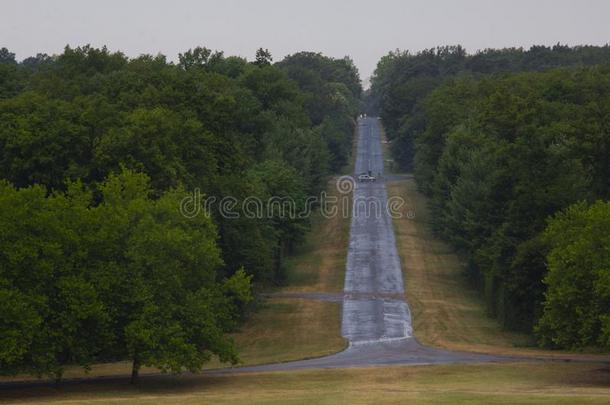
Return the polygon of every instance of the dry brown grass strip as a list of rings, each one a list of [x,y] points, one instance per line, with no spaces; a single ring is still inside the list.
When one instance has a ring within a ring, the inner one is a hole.
[[[503,355],[554,357],[582,360],[610,360],[610,356],[593,355],[543,350],[535,348],[531,337],[527,335],[503,330],[495,320],[487,316],[482,298],[478,292],[467,283],[463,274],[463,265],[450,247],[433,235],[430,228],[428,211],[425,197],[418,192],[413,179],[388,183],[388,195],[404,197],[406,203],[403,207],[403,217],[394,220],[395,233],[403,270],[407,299],[412,312],[415,337],[424,344],[449,349]],[[410,211],[416,215],[410,219],[406,214]]]

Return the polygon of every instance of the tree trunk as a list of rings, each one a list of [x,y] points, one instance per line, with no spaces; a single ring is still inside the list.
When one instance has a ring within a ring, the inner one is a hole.
[[[284,277],[282,265],[283,253],[283,243],[280,239],[276,247],[275,266],[275,281],[276,283],[280,283],[284,281]]]
[[[54,385],[55,389],[59,389],[60,387],[61,382],[63,374],[62,372],[56,372],[54,375]]]
[[[136,355],[134,357],[132,365],[132,370],[130,383],[133,384],[137,384],[139,377],[140,362]]]

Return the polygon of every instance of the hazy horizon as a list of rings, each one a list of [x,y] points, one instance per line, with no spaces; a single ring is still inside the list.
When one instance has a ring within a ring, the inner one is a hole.
[[[16,54],[18,60],[40,53],[57,54],[67,45],[76,46],[88,44],[97,47],[105,45],[112,51],[120,51],[131,57],[143,54],[163,54],[176,61],[178,53],[197,46],[204,46],[251,59],[259,47],[268,48],[276,61],[289,54],[301,51],[315,51],[334,57],[350,56],[354,61],[364,82],[372,73],[380,57],[397,48],[414,52],[424,49],[444,45],[462,45],[471,53],[487,48],[521,47],[528,48],[533,45],[604,45],[610,41],[610,25],[605,21],[610,12],[610,2],[595,0],[528,1],[520,0],[509,2],[475,0],[453,1],[410,1],[382,0],[372,4],[362,1],[340,1],[331,3],[315,0],[306,3],[274,0],[266,0],[255,3],[242,0],[222,1],[205,1],[183,0],[170,3],[136,0],[125,2],[111,0],[101,3],[72,0],[44,1],[43,0],[3,1],[2,12],[6,21],[0,28],[0,44]]]

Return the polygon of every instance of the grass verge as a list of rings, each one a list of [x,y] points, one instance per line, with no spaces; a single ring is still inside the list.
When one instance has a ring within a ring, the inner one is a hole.
[[[250,318],[239,333],[234,335],[244,365],[278,362],[323,356],[343,350],[348,343],[341,335],[341,309],[338,303],[299,299],[271,298],[266,301],[261,309]],[[287,259],[288,275],[288,284],[277,292],[281,293],[333,292],[338,293],[343,291],[350,222],[349,216],[335,215],[327,219],[318,210],[312,219],[312,228],[303,244],[294,255]],[[349,197],[340,194],[335,186],[336,179],[331,179],[327,186],[327,196],[340,199]]]
[[[241,358],[244,364],[259,364],[279,362],[315,357],[319,357],[337,352],[345,348],[346,343],[340,332],[341,318],[341,309],[338,303],[298,299],[269,299],[262,309],[251,317],[244,327],[242,332],[235,335],[236,343],[241,349]]]
[[[294,255],[287,259],[288,275],[287,285],[280,291],[285,292],[334,292],[338,293],[343,292],[347,251],[349,241],[350,215],[341,215],[341,208],[344,202],[348,208],[351,200],[350,196],[339,193],[336,187],[336,179],[331,179],[328,184],[326,193],[329,198],[337,198],[339,211],[339,215],[324,217],[319,210],[312,216],[312,229],[305,241],[297,250]]]
[[[463,266],[451,248],[432,234],[429,224],[429,214],[425,197],[418,192],[413,179],[387,183],[388,196],[401,196],[406,203],[403,207],[402,218],[394,219],[397,246],[402,263],[407,299],[412,312],[414,332],[417,339],[423,344],[450,349],[506,355],[517,355],[571,358],[581,360],[606,359],[610,361],[610,356],[593,355],[536,349],[531,336],[503,330],[497,322],[486,315],[484,304],[477,290],[468,285],[463,275]]]

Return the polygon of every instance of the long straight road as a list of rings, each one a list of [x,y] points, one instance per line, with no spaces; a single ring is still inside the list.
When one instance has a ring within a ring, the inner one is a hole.
[[[387,209],[388,198],[383,178],[383,157],[381,149],[380,128],[378,120],[374,118],[365,118],[358,121],[358,150],[355,165],[355,179],[361,173],[370,173],[378,178],[376,182],[359,182],[355,183],[353,210],[344,291],[345,295],[343,307],[342,333],[353,345],[364,342],[389,341],[412,337],[411,317],[405,300],[400,262],[396,248],[392,220]]]
[[[358,121],[357,150],[354,178],[363,173],[370,173],[378,178],[376,182],[352,182],[354,188],[352,218],[343,297],[342,335],[349,340],[349,347],[341,353],[315,359],[223,370],[217,372],[245,372],[286,370],[306,368],[330,368],[393,364],[421,364],[500,361],[508,359],[476,354],[455,352],[430,348],[420,345],[412,335],[411,317],[405,297],[400,259],[397,252],[391,216],[387,209],[388,199],[383,174],[383,157],[381,149],[381,128],[378,118],[362,118]],[[321,299],[335,299],[320,294]]]

